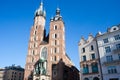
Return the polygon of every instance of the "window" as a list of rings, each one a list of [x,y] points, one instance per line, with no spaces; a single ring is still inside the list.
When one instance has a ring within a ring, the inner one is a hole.
[[[32,58],[32,62],[34,62],[34,58]]]
[[[53,73],[55,76],[57,74],[55,70]]]
[[[56,61],[57,60],[55,55],[54,57],[54,61]]]
[[[83,61],[86,61],[86,56],[83,56]]]
[[[36,54],[35,53],[34,49],[33,51],[32,49],[32,55]]]
[[[106,56],[107,63],[108,62],[114,61],[113,60],[112,55],[108,56]]]
[[[57,34],[55,34],[55,38],[57,38]]]
[[[34,41],[36,41],[36,36],[34,36]]]
[[[113,30],[116,30],[116,28],[113,28]]]
[[[120,35],[115,35],[114,38],[116,40],[120,40]]]
[[[120,54],[118,54],[118,57],[120,61]]]
[[[83,67],[83,74],[88,74],[89,73],[89,69],[87,64],[86,66]]]
[[[116,48],[119,49],[120,49],[120,44],[116,44]]]
[[[36,30],[38,28],[36,25]]]
[[[104,39],[103,38],[104,43],[108,43],[108,38]]]
[[[110,74],[117,73],[117,70],[115,66],[109,66],[108,69],[108,73]]]
[[[91,49],[93,52],[94,48],[93,45],[91,45]]]
[[[84,53],[85,52],[85,48],[82,48],[82,52]]]
[[[111,51],[110,46],[106,47],[105,48],[106,53],[112,52]]]
[[[58,65],[54,64],[52,66],[52,72],[54,78],[57,74],[57,66]]]
[[[55,48],[54,51],[54,53],[57,53],[57,48]]]
[[[91,54],[92,60],[95,59],[95,54]]]
[[[54,30],[57,30],[57,25],[54,25]]]
[[[34,42],[34,47],[35,49],[36,45]]]
[[[42,50],[41,54],[41,58],[45,59],[46,61],[47,57],[47,48],[45,46]]]
[[[55,45],[57,45],[57,40],[55,40]]]
[[[36,35],[37,31],[34,31],[34,35]]]
[[[94,73],[98,72],[98,64],[96,63],[94,63],[90,66],[92,66],[92,72]]]

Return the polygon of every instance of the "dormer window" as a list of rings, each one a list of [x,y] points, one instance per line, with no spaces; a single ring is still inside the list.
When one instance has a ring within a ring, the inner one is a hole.
[[[110,32],[111,32],[115,31],[120,29],[116,26],[113,26],[110,30]]]
[[[116,30],[116,28],[113,28],[113,30]]]

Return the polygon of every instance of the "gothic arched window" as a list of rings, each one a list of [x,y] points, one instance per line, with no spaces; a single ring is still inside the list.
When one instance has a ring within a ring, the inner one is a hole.
[[[45,46],[42,50],[41,54],[41,58],[46,60],[47,58],[47,48]]]

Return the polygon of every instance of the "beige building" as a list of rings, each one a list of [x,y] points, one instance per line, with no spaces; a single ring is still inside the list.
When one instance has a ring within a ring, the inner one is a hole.
[[[14,66],[5,67],[5,69],[0,69],[0,80],[23,80],[24,76],[24,69],[19,66],[16,66],[12,65]]]
[[[56,14],[52,19],[51,17],[50,26],[50,31],[48,35],[46,37],[45,21],[46,23],[46,13],[44,9],[43,11],[43,3],[41,3],[39,8],[36,10],[34,19],[34,23],[31,29],[29,44],[28,49],[28,53],[27,55],[25,69],[24,80],[79,80],[79,72],[73,65],[70,59],[67,55],[65,49],[65,28],[64,23],[60,14],[60,9],[58,8],[57,7]],[[75,77],[69,75],[73,75],[76,74]]]
[[[82,37],[79,43],[79,48],[80,62],[81,80],[101,80],[101,69],[99,60],[99,56],[98,52],[97,45],[95,38],[90,34],[89,35],[88,40],[86,40]]]
[[[4,80],[5,74],[5,69],[4,68],[0,68],[0,80]]]

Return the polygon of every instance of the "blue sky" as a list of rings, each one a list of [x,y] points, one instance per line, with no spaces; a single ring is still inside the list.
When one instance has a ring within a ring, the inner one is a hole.
[[[49,31],[49,26],[50,18],[55,15],[56,7],[59,6],[61,10],[61,14],[65,23],[66,37],[66,51],[69,56],[76,66],[79,68],[79,58],[78,47],[78,43],[81,37],[81,36],[85,36],[86,40],[88,36],[91,32],[94,36],[98,31],[105,32],[107,28],[112,26],[115,25],[120,24],[120,0],[44,0],[44,5],[46,12],[47,16],[46,21],[46,28],[48,33]],[[39,7],[40,1],[41,0],[0,0],[0,67],[3,67],[8,66],[13,64],[20,65],[23,67],[25,66],[27,51],[29,38],[30,34],[30,30],[33,23],[34,14],[35,10]]]

